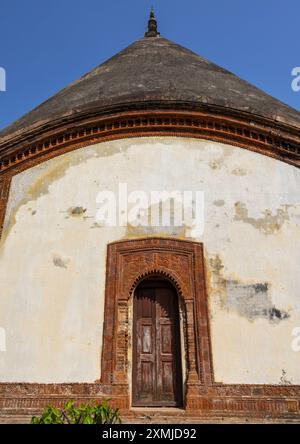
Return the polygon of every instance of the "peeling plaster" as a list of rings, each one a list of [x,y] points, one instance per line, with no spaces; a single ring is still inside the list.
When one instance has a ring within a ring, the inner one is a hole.
[[[293,384],[293,380],[288,378],[287,373],[284,369],[282,369],[282,373],[279,381],[279,385],[284,385],[284,386]]]
[[[109,142],[105,144],[100,145],[101,149],[95,151],[92,146],[83,150],[79,150],[60,156],[58,156],[35,167],[26,172],[20,174],[12,178],[12,185],[14,185],[15,179],[21,178],[21,182],[16,184],[13,188],[16,195],[10,197],[9,201],[10,205],[7,209],[1,239],[1,244],[3,243],[16,222],[16,215],[19,209],[30,202],[33,202],[49,193],[50,186],[58,180],[64,177],[69,168],[70,168],[96,158],[107,157],[126,152],[131,146],[130,140],[124,140],[120,146],[114,144]],[[137,140],[136,145],[142,145],[142,141]]]
[[[283,206],[283,208],[277,209],[276,214],[272,214],[272,211],[266,209],[263,213],[263,217],[258,218],[254,218],[249,216],[249,212],[245,204],[241,202],[235,202],[235,215],[234,220],[248,224],[257,229],[266,235],[270,235],[274,234],[279,231],[285,222],[289,220],[288,205]]]
[[[220,170],[224,167],[226,170],[227,168],[227,163],[226,165],[227,158],[231,156],[233,153],[233,151],[231,147],[228,148],[230,149],[222,149],[220,144],[219,149],[219,156],[210,160],[209,165],[210,169],[214,171]]]
[[[80,217],[84,216],[87,211],[88,210],[82,207],[72,207],[68,209],[67,212],[71,217]]]
[[[269,288],[270,284],[266,283],[244,284],[234,280],[226,280],[226,289],[227,295],[226,308],[230,310],[235,310],[240,315],[245,317],[249,320],[252,321],[259,318],[264,318],[272,322],[277,323],[282,320],[289,318],[290,316],[286,311],[280,310],[273,305],[269,293]]]
[[[219,200],[215,200],[213,203],[215,206],[220,207],[224,206],[225,202],[224,200],[220,199]]]
[[[218,170],[222,168],[223,164],[223,159],[221,158],[217,159],[215,159],[210,162],[209,164],[211,169],[214,170]]]
[[[0,352],[6,352],[6,330],[2,327],[0,327]]]
[[[244,176],[248,174],[247,170],[242,168],[235,168],[235,169],[231,171],[231,174],[238,176]]]
[[[215,294],[219,299],[219,303],[222,309],[237,312],[240,316],[244,317],[250,321],[254,321],[256,319],[266,319],[272,323],[277,323],[290,317],[290,315],[287,311],[276,308],[272,302],[269,292],[270,286],[272,284],[265,282],[259,282],[248,284],[232,279],[225,279],[223,276],[223,271],[224,267],[219,255],[217,255],[209,260],[213,275],[213,286],[217,289]]]
[[[167,227],[139,226],[135,226],[128,224],[126,228],[126,232],[125,233],[124,238],[130,238],[150,236],[155,235],[155,236],[170,237],[186,238],[185,233],[187,228],[183,227],[174,227],[176,226]]]
[[[66,258],[62,258],[60,255],[56,254],[54,254],[53,257],[53,264],[57,267],[67,269],[68,267],[69,262],[70,264],[70,259]]]
[[[158,236],[170,236],[180,238],[182,239],[191,238],[191,231],[193,227],[183,223],[183,224],[179,226],[175,225],[174,216],[176,202],[171,197],[163,202],[163,205],[157,204],[151,205],[145,209],[144,214],[140,214],[140,217],[131,223],[127,224],[126,230],[124,238],[141,237],[149,236],[153,235]],[[162,222],[163,215],[170,219],[170,225],[156,225],[158,226],[151,225],[151,216],[156,214],[159,214],[159,221]],[[164,209],[170,209],[170,213],[164,213]]]

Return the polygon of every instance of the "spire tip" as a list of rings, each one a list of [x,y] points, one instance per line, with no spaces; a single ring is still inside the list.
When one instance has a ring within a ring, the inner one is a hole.
[[[157,21],[155,15],[153,5],[151,8],[149,21],[148,22],[148,29],[146,33],[145,32],[145,37],[158,37],[160,34],[157,29]]]

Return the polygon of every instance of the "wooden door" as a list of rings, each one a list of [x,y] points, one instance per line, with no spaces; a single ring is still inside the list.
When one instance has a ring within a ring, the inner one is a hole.
[[[133,330],[133,406],[182,406],[182,381],[180,335],[178,300],[177,294],[167,281],[160,281],[148,280],[138,287],[134,297]]]

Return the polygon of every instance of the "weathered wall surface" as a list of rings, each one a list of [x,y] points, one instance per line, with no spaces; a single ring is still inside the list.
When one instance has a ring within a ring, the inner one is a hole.
[[[204,243],[215,377],[217,383],[300,383],[300,353],[292,350],[292,330],[300,325],[300,289],[299,274],[300,252],[300,170],[280,162],[236,147],[192,139],[170,138],[142,138],[107,142],[72,152],[21,173],[13,179],[0,249],[0,327],[1,331],[0,364],[0,382],[92,382],[99,379],[104,301],[106,248],[107,243],[117,240],[154,234],[190,238]],[[118,183],[128,183],[128,191],[143,190],[149,193],[154,190],[197,190],[205,192],[205,229],[203,235],[195,238],[190,227],[172,228],[135,227],[133,223],[125,227],[107,227],[96,221],[97,195],[102,190],[118,191]]]

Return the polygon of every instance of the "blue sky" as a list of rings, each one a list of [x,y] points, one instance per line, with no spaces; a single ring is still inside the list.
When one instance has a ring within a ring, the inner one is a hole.
[[[163,36],[185,46],[242,77],[300,111],[300,92],[294,92],[291,87],[291,71],[296,66],[300,66],[299,33],[300,0],[213,0],[209,2],[202,0],[109,0],[0,0],[0,67],[5,68],[7,75],[7,92],[0,92],[0,129],[6,126],[94,67],[98,65],[140,37],[144,34],[150,8],[153,4],[158,19],[159,29]]]

